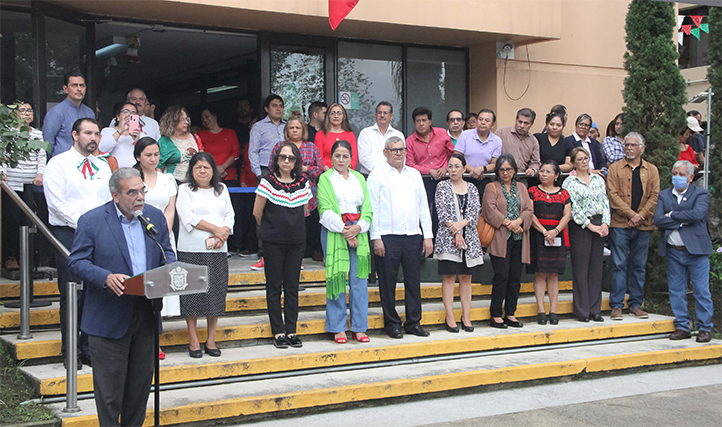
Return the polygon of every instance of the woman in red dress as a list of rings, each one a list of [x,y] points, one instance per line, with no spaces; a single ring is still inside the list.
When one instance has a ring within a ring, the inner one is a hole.
[[[331,149],[335,141],[344,140],[350,143],[353,155],[351,163],[351,168],[356,169],[358,159],[356,138],[351,129],[345,109],[339,103],[334,103],[328,108],[325,120],[325,125],[323,131],[317,132],[314,143],[320,151],[324,166],[323,168],[324,172],[332,167],[331,156]]]

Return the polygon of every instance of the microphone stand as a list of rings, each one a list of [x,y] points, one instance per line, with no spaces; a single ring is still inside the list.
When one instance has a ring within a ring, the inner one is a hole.
[[[158,304],[152,304],[155,318],[154,327],[154,411],[154,426],[159,427],[160,425],[159,420],[160,398],[160,364],[159,360],[160,346],[159,339],[161,319],[161,311],[158,307]],[[163,248],[149,228],[144,227],[144,232],[158,247],[163,257],[163,265],[167,265],[167,258]]]

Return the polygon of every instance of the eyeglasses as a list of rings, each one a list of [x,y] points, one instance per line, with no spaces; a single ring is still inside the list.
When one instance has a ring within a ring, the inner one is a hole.
[[[16,111],[21,114],[31,114],[33,113],[33,109],[26,109],[20,108]]]
[[[446,167],[450,170],[454,170],[461,169],[465,166],[461,165],[451,165],[451,164]]]
[[[401,154],[403,154],[406,150],[405,146],[401,148],[393,148],[387,149],[388,151],[394,155]]]
[[[389,112],[383,111],[378,111],[377,110],[376,115],[383,116],[391,115],[393,113]]]
[[[341,111],[334,111],[328,114],[331,116],[343,116],[343,112]]]
[[[340,154],[334,154],[333,157],[334,159],[339,160],[348,160],[352,157],[350,155]]]
[[[143,189],[141,190],[131,189],[133,190],[128,190],[126,194],[130,197],[136,197],[140,194],[142,193],[144,194],[148,193],[148,187],[143,187]]]
[[[136,114],[136,112],[134,111],[129,110],[125,109],[124,109],[120,111],[120,113],[129,114]]]
[[[589,128],[592,126],[589,124],[584,123],[580,123],[576,125],[577,127],[584,128]]]
[[[447,121],[452,122],[462,122],[463,120],[463,118],[451,118]]]
[[[501,173],[510,173],[514,172],[514,168],[501,168],[497,170]]]
[[[291,163],[293,163],[297,160],[296,156],[292,155],[279,154],[278,159],[279,157],[279,160],[284,162],[287,161]]]

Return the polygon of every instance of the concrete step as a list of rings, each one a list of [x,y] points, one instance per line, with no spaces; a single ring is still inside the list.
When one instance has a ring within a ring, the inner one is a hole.
[[[262,310],[266,310],[265,290],[233,291],[231,287],[226,300],[226,310],[228,314]],[[30,326],[59,326],[59,302],[54,301],[50,306],[32,309],[30,313]],[[303,308],[314,307],[324,307],[326,303],[325,286],[309,287],[299,293],[299,307]],[[0,329],[20,328],[20,309],[0,306]],[[425,283],[422,286],[422,299],[441,299],[441,284]],[[491,285],[472,284],[472,294],[477,297],[491,296]],[[376,303],[380,301],[378,287],[369,287],[369,303]],[[520,292],[524,294],[534,292],[533,283],[523,283]],[[560,291],[567,291],[572,289],[572,281],[560,282]],[[404,291],[403,286],[399,286],[396,291],[396,297],[399,302],[404,300]],[[458,296],[458,283],[455,289]]]
[[[165,360],[161,361],[161,384],[293,371],[315,368],[409,359],[450,354],[455,354],[563,343],[589,341],[674,332],[673,318],[653,314],[649,319],[643,320],[625,316],[623,321],[587,324],[583,324],[573,319],[562,319],[558,325],[539,325],[533,321],[518,329],[512,328],[502,331],[488,327],[477,327],[474,332],[453,334],[443,330],[434,330],[427,339],[409,335],[402,340],[392,339],[381,333],[371,334],[371,343],[365,344],[350,340],[347,345],[340,345],[330,340],[309,341],[300,349],[279,350],[269,344],[244,347],[224,348],[221,358],[212,358],[205,355],[202,359],[191,359],[186,352],[168,352]],[[43,396],[65,394],[65,370],[61,362],[32,366],[23,366],[23,370]],[[92,370],[85,367],[78,373],[78,393],[92,391]]]
[[[663,339],[568,347],[551,348],[528,353],[477,355],[449,360],[433,360],[410,364],[380,367],[361,367],[357,370],[338,372],[311,373],[300,378],[280,378],[251,380],[241,384],[229,383],[189,389],[169,390],[161,393],[160,420],[163,425],[194,423],[210,424],[221,420],[242,422],[260,416],[270,417],[312,408],[316,410],[330,407],[357,406],[362,402],[366,404],[388,404],[399,398],[420,397],[463,390],[482,390],[487,386],[505,383],[520,385],[530,381],[569,379],[577,379],[600,374],[613,375],[627,370],[651,367],[669,367],[688,362],[722,362],[722,341],[718,340],[704,344],[696,343],[692,340],[673,341]],[[64,426],[73,427],[97,425],[94,400],[80,400],[81,411],[73,414],[62,413],[63,404],[48,405],[61,417]],[[145,425],[153,425],[153,400],[151,396]]]
[[[267,314],[259,313],[250,315],[220,318],[216,338],[217,342],[230,342],[254,340],[272,337]],[[60,356],[60,330],[44,332],[34,332],[32,340],[18,340],[16,334],[0,335],[0,339],[9,346],[11,352],[17,360],[42,358]],[[181,317],[164,321],[164,331],[160,338],[161,347],[187,345],[189,340],[185,322]],[[300,312],[297,327],[298,335],[303,336],[325,334],[325,310]],[[442,325],[445,321],[445,311],[441,302],[424,302],[421,324],[425,325]],[[522,296],[519,300],[516,316],[522,318],[534,317],[538,314],[534,296]],[[489,300],[473,300],[470,314],[471,322],[489,319]],[[380,307],[370,307],[368,316],[369,330],[379,330],[384,327],[382,311]],[[572,313],[572,294],[559,294],[558,314],[563,315]],[[199,319],[198,336],[201,342],[205,341],[207,334],[204,324],[204,319]],[[603,294],[602,310],[610,310],[607,294]],[[397,309],[403,320],[404,308],[400,305]],[[457,319],[461,317],[461,311],[459,307],[454,312]]]

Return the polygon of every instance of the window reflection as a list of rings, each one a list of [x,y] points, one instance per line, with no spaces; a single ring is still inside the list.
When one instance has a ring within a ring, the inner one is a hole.
[[[32,38],[31,17],[29,13],[2,11],[0,15],[0,28],[2,28],[2,37],[0,37],[0,61],[3,65],[0,69],[0,78],[2,82],[0,86],[1,93],[0,101],[5,104],[13,103],[17,99],[33,100],[32,61]],[[15,64],[9,67],[4,64]]]
[[[295,112],[305,117],[310,102],[325,100],[324,91],[325,86],[324,71],[324,50],[320,48],[301,47],[276,45],[271,47],[270,57],[271,67],[271,92],[277,94],[284,99],[284,120]]]

